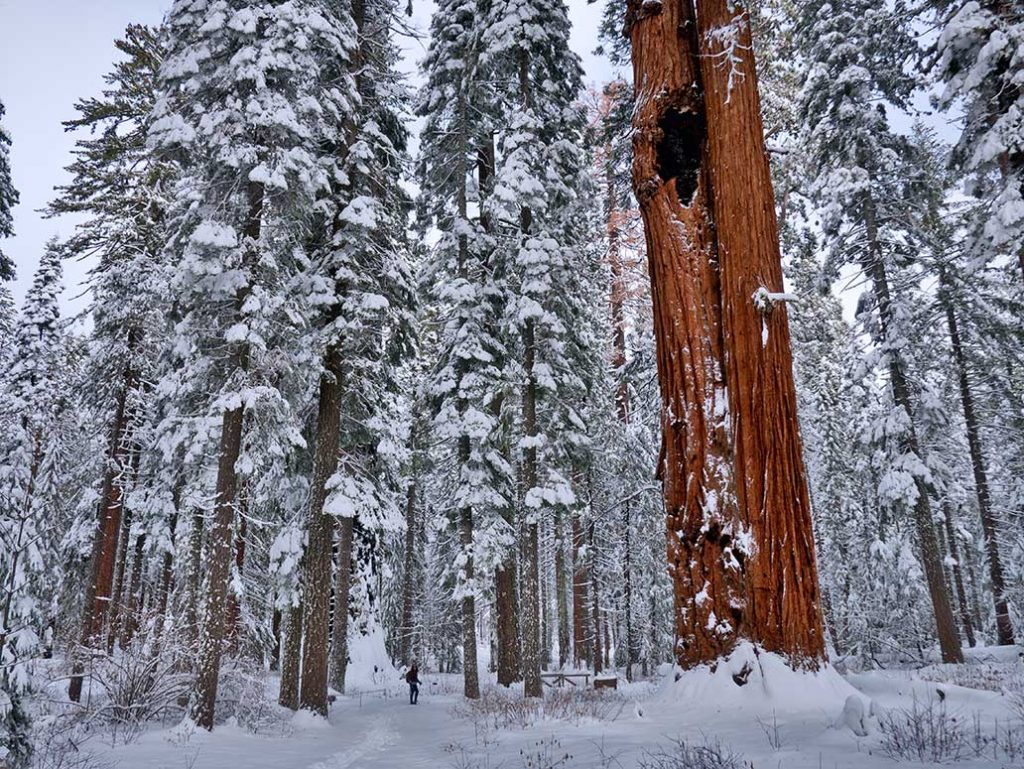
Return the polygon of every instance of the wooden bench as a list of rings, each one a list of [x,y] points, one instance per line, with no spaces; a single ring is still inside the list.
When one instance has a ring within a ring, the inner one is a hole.
[[[594,685],[595,689],[617,689],[617,677],[604,677],[600,676],[595,678]]]
[[[584,686],[588,686],[592,674],[584,672],[583,673],[561,672],[550,672],[548,673],[541,673],[542,684],[552,687],[556,686],[560,688],[567,683],[573,686],[578,686],[575,679],[584,679]]]

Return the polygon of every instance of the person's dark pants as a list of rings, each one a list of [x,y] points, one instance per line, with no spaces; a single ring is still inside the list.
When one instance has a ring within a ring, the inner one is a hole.
[[[410,684],[410,704],[417,704],[418,700],[418,691],[419,689],[418,684]]]

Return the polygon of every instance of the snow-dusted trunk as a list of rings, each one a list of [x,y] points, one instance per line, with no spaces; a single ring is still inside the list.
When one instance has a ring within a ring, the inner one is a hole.
[[[571,523],[572,531],[571,536],[572,568],[573,566],[572,583],[573,607],[572,613],[573,631],[573,655],[575,666],[588,665],[591,658],[590,650],[587,641],[587,587],[589,580],[587,572],[587,560],[584,554],[585,550],[584,529],[578,512],[573,512]]]
[[[281,676],[279,696],[279,705],[296,711],[299,706],[299,695],[302,637],[303,615],[303,606],[301,601],[296,601],[287,611],[287,622],[280,666],[281,670]]]
[[[137,376],[130,362],[125,368],[113,415],[102,488],[90,563],[90,576],[85,593],[80,643],[82,647],[92,648],[102,634],[111,598],[124,495],[121,480],[127,460],[128,443],[125,438],[128,425],[127,408],[130,393],[137,385]],[[83,683],[81,663],[76,660],[69,686],[69,699],[74,702],[80,701]],[[132,354],[136,346],[136,334],[129,333],[127,351]]]
[[[633,183],[645,225],[651,279],[659,375],[663,399],[663,443],[660,467],[668,520],[668,556],[674,584],[678,662],[687,667],[716,660],[744,639],[786,656],[794,666],[816,668],[825,657],[808,492],[798,431],[788,323],[785,308],[774,300],[782,293],[782,276],[774,202],[762,128],[748,16],[741,4],[727,0],[701,1],[697,15],[691,0],[669,0],[657,5],[631,0],[628,12],[636,92]]]
[[[539,510],[528,511],[525,526],[525,561],[522,582],[523,615],[522,620],[522,656],[524,691],[525,697],[542,697],[541,664],[540,589]],[[535,369],[537,352],[535,320],[531,314],[523,324],[522,336],[524,356],[523,369],[525,380],[523,387],[523,431],[527,445],[523,451],[522,468],[522,487],[527,495],[538,484],[537,413],[538,382]],[[524,106],[528,108],[532,101],[529,77],[529,63],[526,52],[521,50],[518,55],[520,97]],[[524,205],[520,212],[520,229],[522,238],[528,238],[532,229],[533,211]]]
[[[867,248],[864,254],[862,267],[872,283],[879,313],[879,327],[884,343],[891,348],[888,353],[888,368],[894,403],[904,413],[907,429],[904,451],[920,458],[921,454],[915,423],[910,388],[899,352],[891,338],[893,319],[892,300],[876,222],[874,201],[869,193],[865,195],[863,216],[866,227]],[[943,561],[934,525],[928,485],[921,473],[915,472],[914,479],[917,494],[913,510],[921,557],[935,617],[937,633],[943,661],[949,663],[963,662],[963,657],[943,568]]]
[[[616,180],[612,174],[613,166],[610,162],[606,164],[606,206],[609,265],[611,274],[610,306],[613,336],[613,351],[612,364],[619,382],[616,392],[617,409],[620,421],[625,427],[629,422],[629,392],[624,370],[626,362],[626,327],[624,303],[626,291],[619,222],[620,215],[615,192]],[[632,681],[637,646],[633,625],[632,526],[630,501],[625,500],[622,510],[623,532],[623,607],[625,631],[625,673],[627,681]],[[609,143],[604,150],[610,158],[612,150]]]
[[[327,496],[327,483],[338,469],[343,364],[340,346],[335,344],[326,350],[320,379],[316,438],[307,523],[308,542],[303,561],[304,621],[300,706],[326,717],[328,706],[327,696],[330,607],[335,518],[324,509]],[[336,613],[340,610],[347,611],[347,602],[343,610],[340,604],[341,596],[335,595]]]
[[[522,663],[525,697],[539,697],[543,695],[540,674],[540,593],[539,570],[539,523],[536,519],[537,511],[529,511],[525,527],[525,561],[522,582],[522,602],[523,606],[522,627]],[[527,319],[523,329],[525,383],[523,387],[523,431],[529,442],[523,452],[522,483],[524,490],[535,488],[537,481],[537,450],[536,446],[537,424],[536,410],[537,384],[534,368],[536,356],[535,327],[532,319]],[[528,231],[529,217],[524,213],[524,232]]]
[[[950,336],[952,356],[956,368],[962,408],[964,414],[969,451],[975,483],[975,489],[984,537],[995,610],[998,644],[1011,646],[1015,641],[1005,593],[1005,582],[1000,551],[998,525],[992,509],[986,463],[982,446],[978,419],[956,313],[951,295],[950,278],[942,269],[939,274],[940,288],[939,296],[945,313]]]
[[[352,578],[352,560],[355,519],[351,517],[342,517],[337,522],[337,559],[335,579],[335,605],[331,653],[332,682],[336,690],[344,694],[349,654],[348,635],[350,612],[350,601]]]
[[[248,526],[247,522],[248,510],[248,505],[244,489],[239,492],[237,531],[235,537],[234,572],[238,577],[237,581],[232,579],[229,594],[226,627],[227,640],[226,649],[230,654],[238,653],[243,627],[241,608],[243,597],[236,592],[236,585],[242,586],[245,564]]]
[[[508,686],[522,679],[521,637],[519,623],[518,566],[514,548],[506,548],[494,575],[495,589],[496,674],[499,685]],[[486,200],[493,192],[496,161],[496,152],[493,134],[488,134],[478,147],[477,156],[478,183],[482,199]],[[500,425],[505,396],[500,392],[491,399],[490,410],[496,425]],[[515,513],[511,505],[504,505],[499,513],[511,530],[515,527]],[[482,202],[481,224],[485,232],[493,234],[493,222]],[[502,441],[501,452],[504,459],[509,460],[509,452],[506,443]],[[500,329],[491,329],[492,336],[500,336]]]
[[[592,648],[592,654],[593,667],[595,674],[602,673],[604,657],[602,650],[602,628],[598,574],[597,544],[595,535],[596,527],[592,520],[589,529],[589,565],[591,610]]]
[[[973,624],[963,578],[963,571],[957,538],[957,533],[954,525],[952,507],[948,499],[943,502],[943,516],[951,569],[959,607],[961,620],[969,646],[974,648],[976,641]]]
[[[197,673],[191,709],[191,717],[202,728],[212,731],[225,631],[227,593],[232,561],[236,495],[238,490],[238,475],[236,467],[241,451],[244,420],[244,408],[241,404],[225,411],[222,420],[213,522],[209,535],[207,555],[207,592],[199,640]],[[257,182],[249,182],[247,187],[248,209],[243,233],[245,252],[242,259],[250,268],[258,262],[264,203],[264,186]],[[231,353],[232,368],[245,372],[249,365],[249,351],[246,343],[234,343]],[[235,310],[236,320],[241,320],[241,310],[249,292],[243,287],[236,298]]]
[[[461,600],[464,682],[464,696],[470,699],[478,699],[480,695],[477,653],[474,555],[474,514],[472,505],[469,500],[463,499],[458,510],[458,529],[461,548]],[[463,357],[456,362],[456,373],[459,384],[457,407],[463,431],[458,438],[457,453],[461,483],[468,482],[471,471],[471,438],[466,430],[465,417],[469,404],[464,394],[465,378],[468,372],[468,363]],[[458,167],[455,171],[458,179],[457,203],[460,227],[464,227],[468,215],[467,168],[468,140],[467,106],[461,94],[458,101],[459,124],[462,128],[459,138],[460,146]],[[458,241],[458,271],[461,279],[466,280],[468,275],[469,247],[467,234],[460,234]]]
[[[555,528],[555,556],[554,571],[556,599],[558,647],[559,653],[559,669],[564,669],[569,660],[570,648],[567,585],[565,561],[565,528],[563,515],[560,510],[556,515]]]
[[[186,632],[190,647],[195,645],[199,638],[201,588],[203,580],[202,558],[205,524],[205,513],[197,504],[192,510],[188,549],[187,580],[187,590],[185,612]]]
[[[414,473],[406,493],[406,505],[403,565],[402,600],[402,616],[400,630],[400,660],[405,666],[410,666],[415,657],[415,612],[417,547],[417,536],[418,532],[416,511],[418,488],[418,476],[416,472],[414,458]],[[414,453],[416,449],[415,429],[414,425],[412,443]]]

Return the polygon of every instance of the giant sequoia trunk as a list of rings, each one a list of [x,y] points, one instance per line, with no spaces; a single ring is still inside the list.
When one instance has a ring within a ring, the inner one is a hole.
[[[215,502],[207,556],[207,591],[199,642],[197,671],[191,718],[203,729],[213,730],[215,706],[226,625],[227,596],[234,545],[235,506],[238,487],[237,463],[241,452],[245,408],[241,405],[223,412]],[[264,188],[261,183],[250,182],[247,189],[248,209],[243,234],[247,250],[243,257],[246,265],[252,268],[258,261],[264,202]],[[247,371],[249,364],[249,351],[246,344],[238,342],[233,349],[231,359],[236,370]],[[236,298],[236,319],[240,318],[242,307],[249,293],[244,287]]]
[[[825,658],[808,494],[798,430],[786,307],[775,301],[782,292],[782,273],[773,195],[763,137],[748,15],[741,3],[727,0],[695,0],[629,1],[627,27],[632,44],[636,96],[633,181],[645,226],[653,300],[659,376],[663,400],[661,473],[666,501],[669,563],[674,585],[678,662],[686,668],[718,659],[743,639],[786,656],[794,666],[816,668]]]

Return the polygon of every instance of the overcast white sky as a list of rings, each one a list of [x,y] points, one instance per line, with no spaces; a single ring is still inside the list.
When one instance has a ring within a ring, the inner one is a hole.
[[[19,273],[12,290],[19,304],[48,238],[68,236],[75,223],[70,217],[46,221],[37,212],[51,200],[54,187],[64,183],[75,136],[64,133],[61,122],[74,116],[73,104],[77,99],[98,94],[117,52],[112,45],[129,23],[159,23],[172,0],[0,0],[0,98],[6,107],[5,125],[12,136],[12,172],[22,200],[14,211],[15,237],[4,242],[4,249],[14,260]],[[585,0],[568,0],[574,28],[572,46],[583,57],[588,86],[611,79],[612,71],[607,63],[593,56],[601,6],[589,6]],[[65,307],[70,313],[84,308],[81,285],[89,265],[68,264],[65,269]],[[411,72],[423,54],[425,41],[406,40],[407,60],[404,68]],[[425,32],[432,4],[426,0],[414,0],[414,22]]]

